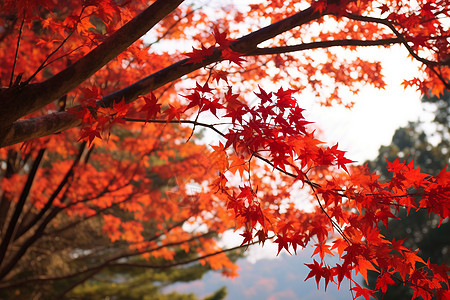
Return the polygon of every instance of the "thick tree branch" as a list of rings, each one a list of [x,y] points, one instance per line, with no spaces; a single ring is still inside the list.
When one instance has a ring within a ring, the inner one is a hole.
[[[15,121],[0,141],[0,147],[3,147],[11,145],[36,138],[42,137],[76,127],[81,125],[81,120],[74,115],[67,112],[59,112],[33,118]],[[1,128],[0,133],[1,135]]]
[[[157,24],[161,20],[181,4],[184,0],[158,0],[114,33],[98,46],[82,58],[65,69],[42,83],[31,84],[15,89],[6,89],[0,97],[0,105],[2,109],[0,113],[0,118],[3,124],[9,124],[22,117],[41,108],[64,95],[75,88],[85,80],[91,76],[110,61],[125,50]]]
[[[129,103],[135,100],[141,95],[145,94],[177,79],[183,76],[210,64],[222,60],[221,52],[216,50],[212,55],[208,57],[201,63],[188,63],[188,59],[182,60],[146,77],[127,87],[112,93],[104,97],[100,104],[104,106],[110,106],[116,101],[124,100]],[[11,145],[19,142],[52,134],[64,130],[78,126],[82,123],[72,115],[66,112],[63,112],[26,120],[21,120],[16,122],[5,132],[4,137],[0,142],[0,147]],[[321,13],[316,12],[311,7],[292,16],[265,27],[240,38],[232,44],[232,49],[241,53],[247,53],[255,50],[257,45],[282,33],[307,23],[321,16]],[[46,89],[41,91],[42,95],[33,97],[48,97],[47,93],[49,93],[52,88],[50,84]],[[51,100],[38,100],[46,104],[63,95],[59,92],[57,97],[50,96]],[[25,113],[31,112],[42,106],[35,106]],[[55,81],[57,87],[63,82]],[[76,85],[70,85],[72,89],[80,83]],[[21,112],[20,116],[26,115]],[[32,97],[34,92],[28,96]],[[53,91],[50,95],[54,95]]]

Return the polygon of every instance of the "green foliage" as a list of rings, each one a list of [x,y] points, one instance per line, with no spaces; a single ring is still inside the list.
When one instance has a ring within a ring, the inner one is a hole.
[[[118,268],[111,269],[109,272],[104,272],[74,289],[68,296],[69,299],[89,299],[132,300],[136,299],[149,300],[195,300],[199,299],[193,294],[182,294],[174,292],[165,294],[163,290],[167,286],[177,282],[186,282],[200,279],[210,268],[199,264],[194,264],[186,267],[174,268],[164,270],[144,269]],[[226,290],[220,289],[206,299],[223,299],[226,294]]]

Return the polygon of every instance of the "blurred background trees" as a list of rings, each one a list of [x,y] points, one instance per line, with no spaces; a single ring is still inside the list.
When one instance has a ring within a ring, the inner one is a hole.
[[[0,219],[0,232],[4,232],[15,222],[16,229],[2,265],[7,271],[9,266],[15,266],[10,273],[3,273],[4,278],[0,285],[0,299],[168,299],[198,299],[192,294],[164,294],[161,289],[175,282],[184,282],[198,279],[212,269],[220,270],[226,275],[233,275],[236,268],[233,263],[240,255],[237,249],[221,249],[216,243],[225,227],[217,214],[202,215],[204,203],[209,203],[210,196],[202,191],[199,185],[205,181],[205,176],[210,176],[210,163],[205,146],[191,143],[187,146],[174,143],[174,135],[188,136],[191,130],[169,125],[158,128],[147,126],[134,131],[121,128],[114,129],[118,138],[111,140],[108,147],[101,145],[88,148],[85,142],[81,143],[72,142],[64,136],[68,133],[57,135],[44,143],[25,154],[18,147],[0,151],[0,212],[5,213]],[[25,202],[17,219],[13,218],[17,200],[29,195],[29,201]],[[226,289],[220,289],[209,299],[223,299],[226,294]],[[200,228],[201,221],[207,221],[209,226]],[[142,139],[134,138],[137,133]]]
[[[415,166],[420,165],[421,171],[436,176],[450,161],[450,92],[446,90],[442,96],[424,96],[422,100],[426,113],[433,114],[432,120],[428,122],[421,120],[411,122],[405,127],[397,129],[390,145],[380,147],[378,157],[368,163],[370,170],[379,170],[384,178],[389,178],[390,175],[386,168],[387,164],[386,159],[391,162],[398,157],[402,160],[414,161]],[[409,215],[405,209],[400,209],[397,214],[402,220],[390,220],[388,232],[382,224],[383,233],[390,239],[394,238],[398,240],[406,236],[405,246],[412,249],[419,249],[418,254],[425,260],[429,257],[432,264],[450,263],[450,222],[445,219],[439,227],[439,218],[435,216],[429,217],[427,211],[423,210],[418,211],[410,210]],[[393,299],[398,300],[405,299],[411,299],[411,290],[403,285],[389,287],[386,294],[377,293],[377,298],[386,300]],[[369,277],[369,287],[376,287],[376,278],[373,272]]]

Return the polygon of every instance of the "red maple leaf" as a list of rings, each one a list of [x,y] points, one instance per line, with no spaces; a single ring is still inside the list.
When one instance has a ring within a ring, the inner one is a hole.
[[[80,137],[78,140],[78,141],[83,140],[87,141],[89,144],[90,147],[92,143],[95,138],[97,138],[102,139],[102,138],[98,129],[95,129],[91,127],[84,127],[86,128],[82,128],[80,133]]]
[[[199,63],[203,62],[205,58],[213,54],[214,50],[214,47],[209,47],[207,48],[202,44],[200,49],[193,48],[193,51],[188,53],[185,53],[185,55],[189,57],[189,60],[185,63]]]
[[[227,71],[219,70],[220,71],[215,71],[212,73],[212,77],[214,81],[215,79],[218,84],[220,80],[226,81],[224,82],[228,83],[228,79],[227,77],[229,73]]]
[[[356,292],[355,297],[355,299],[359,297],[359,296],[363,296],[365,299],[366,300],[370,300],[371,295],[373,297],[374,292],[368,289],[364,288],[362,288],[359,284],[355,283],[357,285],[351,289]]]
[[[247,243],[249,245],[252,241],[253,237],[252,232],[251,230],[246,230],[241,234],[240,235],[244,237],[244,241],[242,242],[240,246],[242,246]]]
[[[225,49],[229,47],[233,40],[227,38],[228,33],[226,30],[222,32],[220,32],[218,27],[216,25],[214,28],[214,35],[216,43],[221,47],[218,48],[222,49]]]
[[[172,119],[176,117],[180,123],[181,119],[181,114],[186,110],[182,108],[176,108],[173,106],[169,104],[169,108],[168,108],[163,112],[166,114],[167,118],[166,117],[167,122],[171,121]]]
[[[381,10],[381,14],[385,14],[384,13],[389,11],[390,9],[388,5],[386,4],[384,4],[378,7],[377,8]]]
[[[161,104],[157,104],[157,100],[155,96],[151,91],[150,93],[150,97],[143,96],[144,102],[145,100],[145,105],[139,110],[142,112],[146,112],[146,119],[147,121],[152,118],[156,117],[156,115],[160,113],[161,108]]]
[[[305,279],[304,281],[308,280],[310,278],[314,277],[316,281],[317,285],[317,289],[319,289],[319,283],[322,276],[325,280],[325,290],[327,286],[329,281],[333,279],[331,271],[325,266],[324,268],[322,262],[319,264],[315,259],[313,264],[305,264],[307,267],[311,269],[311,270],[308,275]]]
[[[217,115],[217,109],[222,109],[226,108],[220,103],[219,104],[220,99],[217,98],[211,101],[210,101],[207,99],[204,100],[204,104],[202,108],[201,107],[201,111],[205,111],[209,110],[214,116],[218,118]]]
[[[228,48],[222,51],[222,55],[224,59],[234,63],[238,65],[240,67],[242,67],[242,62],[246,61],[242,57],[243,54],[236,52]]]
[[[395,281],[394,281],[389,273],[385,272],[382,276],[378,276],[378,277],[375,289],[377,290],[380,289],[384,293],[386,293],[388,284],[389,285],[394,285],[395,283]]]
[[[283,248],[290,254],[292,254],[289,251],[289,239],[286,237],[281,235],[277,235],[277,239],[273,242],[278,243],[278,250],[277,257]]]
[[[351,163],[356,162],[344,157],[345,151],[337,150],[338,144],[337,142],[336,145],[332,146],[330,149],[333,153],[335,156],[337,161],[336,165],[337,163],[338,168],[342,168],[343,169],[349,174],[349,172],[346,166],[344,165]]]
[[[332,256],[334,256],[330,249],[330,245],[326,245],[325,242],[323,242],[321,243],[313,245],[315,246],[315,249],[311,257],[317,254],[319,254],[321,259],[321,261],[323,261],[325,254],[329,254]]]

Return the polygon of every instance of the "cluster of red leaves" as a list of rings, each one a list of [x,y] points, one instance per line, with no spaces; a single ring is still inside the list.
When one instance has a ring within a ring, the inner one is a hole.
[[[441,221],[449,217],[450,173],[444,169],[434,178],[414,167],[414,163],[388,162],[388,168],[393,174],[388,182],[380,182],[379,176],[362,167],[349,169],[346,165],[352,162],[337,145],[325,147],[307,127],[309,123],[302,115],[303,110],[292,96],[297,91],[280,89],[275,92],[267,92],[261,86],[255,94],[259,101],[252,107],[239,99],[240,95],[232,92],[232,86],[226,86],[223,94],[206,84],[197,84],[185,98],[186,104],[177,108],[170,106],[160,115],[160,105],[152,94],[141,111],[147,112],[146,122],[151,117],[165,116],[166,123],[175,117],[180,121],[181,114],[192,108],[197,112],[196,122],[201,113],[210,112],[216,117],[229,118],[231,127],[222,135],[226,142],[213,147],[211,159],[220,176],[211,183],[210,187],[218,198],[225,202],[236,223],[236,228],[244,228],[242,245],[250,244],[256,240],[263,243],[271,235],[276,237],[275,241],[278,245],[278,254],[283,249],[290,253],[290,249],[304,248],[312,241],[317,241],[314,253],[320,255],[321,263],[307,264],[311,271],[307,278],[314,277],[318,284],[323,277],[326,287],[330,281],[340,285],[344,277],[352,280],[357,295],[362,295],[368,299],[373,292],[361,287],[352,278],[352,272],[359,272],[367,279],[367,270],[374,270],[380,273],[376,289],[384,292],[388,285],[409,284],[414,291],[414,297],[420,296],[428,300],[433,294],[442,300],[448,288],[447,268],[426,263],[413,251],[402,246],[402,241],[388,241],[380,233],[377,224],[382,223],[388,228],[389,218],[396,218],[392,212],[401,207],[417,209],[423,208],[441,217]],[[318,212],[306,218],[280,213],[280,209],[270,209],[272,199],[265,202],[256,189],[252,167],[256,169],[254,159],[270,165],[271,171],[276,170],[291,178],[292,183],[298,181],[309,187],[318,205]],[[82,137],[92,141],[92,135],[87,135],[88,130],[96,133],[108,129],[115,123],[121,123],[126,112],[126,105],[116,104],[111,109],[105,110],[90,101],[80,115],[85,123],[91,122],[89,129],[82,129]],[[332,255],[333,248],[339,253],[342,263],[332,267],[324,263],[325,255]],[[227,177],[227,173],[238,175],[243,183],[237,188]],[[96,89],[91,89],[88,100],[97,98]],[[325,170],[333,170],[329,176],[316,177]],[[329,238],[334,238],[333,247],[326,243]],[[418,206],[414,197],[421,197]],[[330,236],[333,231],[338,235]]]
[[[231,117],[233,126],[223,135],[226,139],[225,146],[215,148],[215,152],[231,149],[233,153],[250,166],[251,159],[255,157],[260,158],[282,172],[290,172],[294,180],[299,180],[310,185],[319,204],[330,219],[314,222],[312,228],[304,224],[299,220],[292,220],[288,223],[267,210],[261,210],[263,206],[250,182],[239,187],[238,192],[233,189],[223,174],[213,183],[213,187],[225,195],[227,199],[227,207],[232,210],[238,222],[238,227],[245,227],[243,244],[250,243],[256,237],[261,243],[266,239],[269,231],[275,234],[280,251],[305,247],[310,240],[317,239],[315,254],[320,254],[322,262],[306,265],[312,269],[308,277],[324,278],[326,286],[331,280],[339,285],[345,277],[350,278],[353,270],[362,273],[366,278],[368,269],[380,272],[376,288],[383,291],[390,285],[409,282],[414,290],[414,298],[419,295],[428,300],[434,293],[442,300],[445,294],[441,288],[448,289],[448,279],[444,266],[437,267],[423,261],[416,253],[402,246],[402,241],[387,241],[380,233],[376,225],[382,222],[388,227],[389,218],[395,218],[391,211],[400,207],[417,208],[413,197],[420,196],[419,208],[424,208],[440,216],[442,220],[448,217],[450,185],[449,172],[444,169],[434,178],[414,167],[414,163],[400,163],[398,159],[389,164],[389,170],[393,172],[392,178],[387,182],[380,182],[377,175],[369,173],[366,169],[354,169],[350,172],[345,165],[351,162],[337,146],[320,148],[319,143],[305,127],[308,123],[302,116],[302,110],[291,96],[296,91],[279,89],[276,93],[268,93],[260,87],[260,93],[255,93],[260,101],[253,108],[237,101],[238,96],[232,93],[229,86],[222,103],[227,109],[226,117]],[[345,170],[343,178],[322,181],[319,186],[310,182],[307,175],[308,170],[336,166]],[[343,238],[336,240],[332,249],[337,249],[342,256],[343,263],[332,268],[323,263],[325,254],[331,254],[330,246],[325,243],[333,227]],[[357,294],[368,298],[371,293],[354,282]]]
[[[184,54],[189,57],[187,63],[200,63],[204,61],[204,59],[211,55],[216,51],[220,51],[222,56],[224,60],[228,60],[230,63],[234,63],[242,68],[242,62],[246,60],[243,59],[241,54],[234,51],[229,47],[234,40],[227,38],[228,32],[226,31],[220,32],[220,30],[215,26],[214,31],[215,44],[209,47],[206,47],[202,44],[200,49],[193,48],[193,52]]]
[[[116,103],[114,103],[112,107],[102,107],[100,91],[95,85],[91,89],[87,88],[82,88],[83,97],[80,101],[81,105],[67,110],[83,121],[82,122],[80,136],[78,141],[85,140],[90,146],[95,138],[109,137],[112,126],[118,123],[124,123],[124,118],[126,115],[130,106],[123,101]],[[147,104],[141,109],[147,111],[147,117],[155,115],[159,106],[157,106],[153,95],[153,98],[144,98]]]
[[[347,167],[351,162],[337,144],[328,146],[316,138],[293,94],[311,85],[327,106],[340,101],[340,86],[357,93],[361,82],[380,88],[384,86],[378,62],[340,60],[337,54],[326,51],[327,63],[319,64],[307,53],[296,58],[288,54],[246,59],[248,71],[238,75],[236,70],[209,70],[205,84],[197,83],[184,98],[185,105],[162,103],[152,94],[144,99],[145,103],[140,108],[146,123],[182,122],[187,112],[196,112],[195,126],[202,126],[198,117],[207,113],[228,120],[231,127],[225,132],[217,131],[225,139],[207,155],[209,166],[200,166],[208,175],[195,175],[196,182],[208,181],[211,194],[200,193],[196,202],[184,194],[188,209],[177,209],[178,202],[155,195],[151,201],[144,195],[148,190],[134,190],[128,182],[128,193],[94,202],[93,207],[102,208],[122,197],[124,210],[136,212],[137,219],[154,220],[162,224],[177,212],[179,219],[202,216],[201,212],[213,212],[219,217],[200,220],[222,232],[228,227],[243,229],[243,246],[275,236],[279,254],[284,249],[291,254],[313,242],[321,261],[306,265],[312,270],[307,278],[324,279],[326,288],[330,281],[339,285],[344,278],[352,278],[352,272],[360,272],[365,278],[368,269],[380,272],[376,289],[383,291],[392,284],[409,284],[414,291],[414,297],[447,299],[448,293],[448,267],[432,265],[417,256],[417,252],[403,246],[403,241],[387,241],[376,226],[381,222],[386,226],[398,208],[425,209],[444,220],[449,217],[450,173],[444,169],[435,178],[423,173],[411,163],[388,162],[392,177],[386,183],[363,167]],[[16,16],[16,20],[5,21],[1,30],[13,29],[21,11],[23,20],[29,28],[23,32],[21,50],[30,63],[17,66],[16,72],[31,75],[30,82],[44,80],[46,75],[41,70],[46,68],[47,74],[56,73],[85,54],[125,23],[144,6],[144,1],[89,0],[89,2],[21,1],[3,1],[0,7],[5,15]],[[68,110],[82,120],[79,139],[92,144],[95,139],[108,137],[114,124],[125,122],[128,115],[138,113],[122,100],[109,107],[102,106],[101,93],[108,93],[141,79],[143,72],[151,74],[176,60],[176,55],[147,53],[147,49],[140,40],[90,79],[103,88],[102,92],[88,81],[81,85],[79,105]],[[405,1],[394,0],[377,7],[397,29],[412,51],[438,63],[425,71],[426,80],[416,78],[404,82],[404,86],[415,86],[425,93],[432,89],[436,95],[445,87],[439,77],[450,78],[449,67],[440,63],[448,61],[449,44],[438,16],[449,16],[447,0],[417,1],[418,8],[413,8]],[[309,1],[315,11],[330,15],[340,23],[336,32],[323,32],[312,38],[307,25],[274,39],[274,45],[286,45],[288,40],[302,40],[305,36],[313,42],[330,41],[350,38],[362,41],[396,36],[383,34],[383,18],[363,26],[351,17],[353,13],[373,12],[376,1],[327,1]],[[216,27],[210,42],[187,54],[186,64],[203,63],[209,56],[218,55],[234,67],[243,67],[243,54],[234,51],[227,31],[221,31]],[[173,133],[159,139],[123,139],[121,146],[138,158],[138,152],[153,152],[159,159],[167,162],[179,155],[200,160],[197,147],[178,149],[177,153],[159,144],[161,140],[175,140],[170,146],[176,148],[179,143]],[[200,39],[201,32],[192,37],[187,35],[195,25],[192,8],[180,8],[162,21],[156,39]],[[290,77],[294,88],[269,92],[261,87],[255,94],[259,102],[252,106],[232,86],[237,78],[250,84],[267,75],[271,64],[280,69],[271,79],[275,85]],[[267,18],[273,22],[287,18],[298,10],[297,1],[272,1],[268,11],[265,3],[251,5],[251,10],[245,15],[237,13],[231,17],[236,21]],[[141,241],[141,228],[134,222],[117,224],[113,216],[104,215],[104,230],[112,240]],[[314,212],[308,214],[295,206],[290,190],[298,181],[306,188],[317,205]],[[172,163],[167,166],[155,168],[161,177],[169,173],[182,174],[193,172],[184,164]],[[14,52],[0,49],[0,56],[9,64],[1,68],[1,78],[10,78]],[[94,213],[92,208],[78,203],[69,211],[73,214],[89,215]],[[331,268],[324,260],[333,250],[338,252],[342,262]],[[79,186],[100,185],[93,176],[78,178]],[[354,282],[356,297],[361,295],[368,299],[372,292]],[[178,238],[187,240],[187,233],[181,230],[168,236],[167,244]],[[111,176],[107,171],[95,172],[92,168],[91,172],[103,177],[103,187]],[[328,96],[323,96],[330,78],[336,86]],[[221,90],[209,86],[210,77],[218,85],[224,81],[227,85]],[[129,177],[134,179],[146,172],[138,166]],[[47,56],[37,55],[34,41],[37,35],[41,53],[52,53]],[[110,166],[114,164],[99,156],[97,160],[98,165]],[[1,35],[10,45],[17,40],[16,36]],[[303,76],[289,74],[292,67],[303,70]],[[212,262],[219,268],[228,264],[223,258]],[[124,200],[131,193],[142,201],[128,202]],[[209,240],[204,248],[214,251],[218,247]],[[159,255],[169,259],[175,254],[169,250]],[[287,211],[280,208],[285,199],[290,200]],[[287,186],[275,187],[266,181],[281,182]],[[233,184],[232,175],[240,178],[240,185]],[[199,14],[197,18],[207,25],[209,20]],[[185,20],[183,27],[173,30],[181,19]],[[35,206],[41,207],[44,200],[34,199]],[[180,129],[182,138],[188,138],[189,133]],[[167,87],[168,95],[176,90],[172,85]],[[144,245],[140,244],[134,248],[142,252]],[[125,67],[128,76],[119,76]],[[326,18],[322,16],[316,22],[322,23]],[[117,167],[118,173],[125,173],[123,168]],[[41,22],[34,29],[33,21]],[[143,204],[151,209],[143,211]],[[225,214],[227,209],[233,222]],[[8,184],[15,179],[4,179]]]

